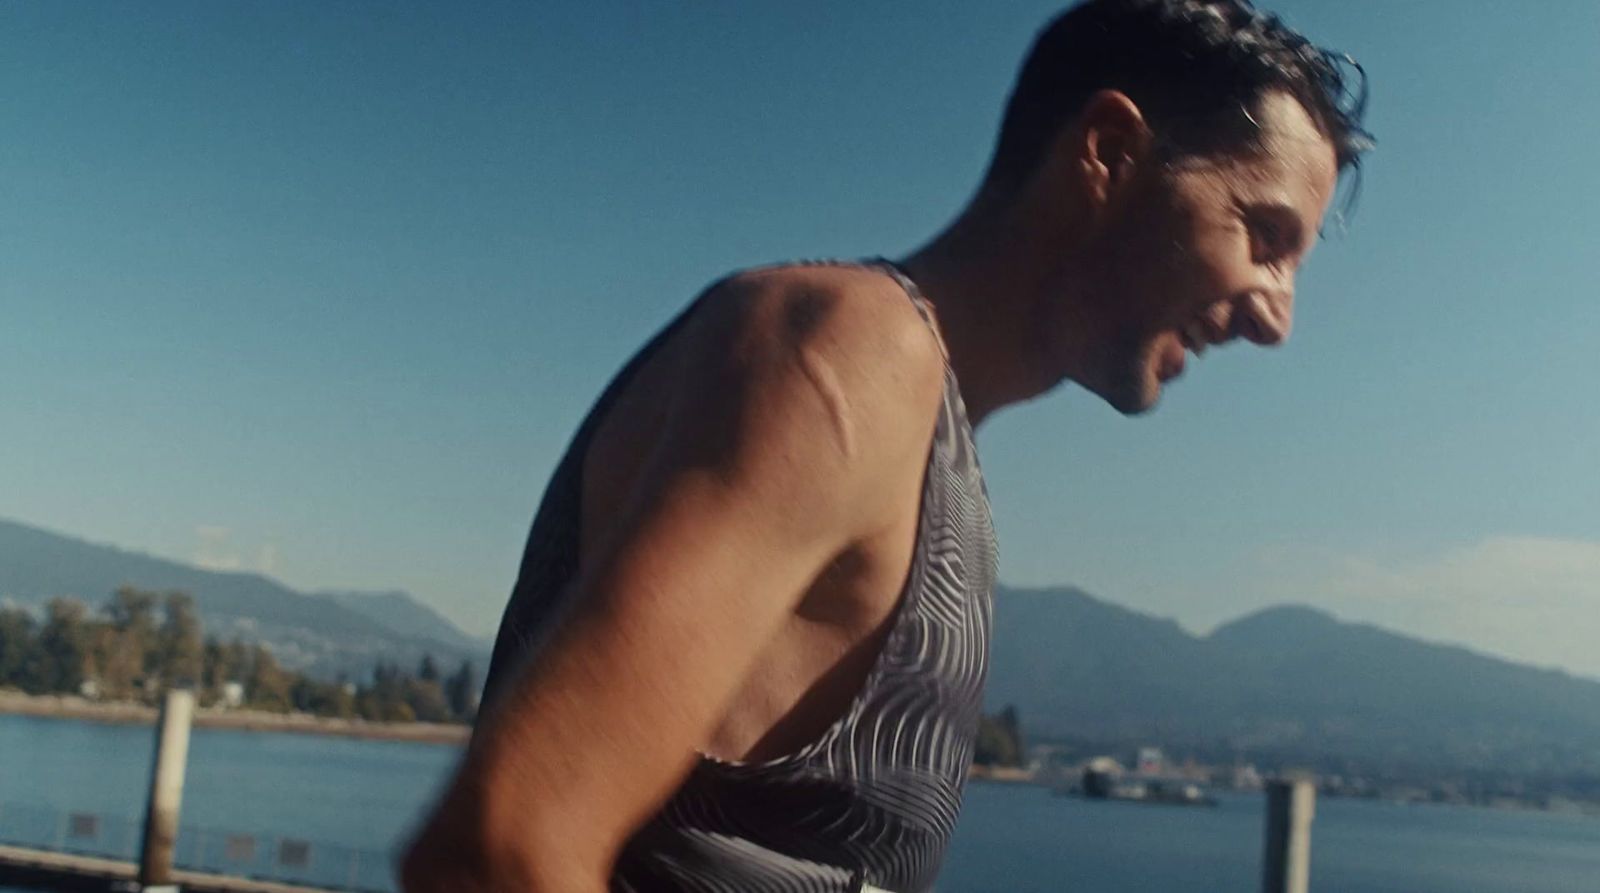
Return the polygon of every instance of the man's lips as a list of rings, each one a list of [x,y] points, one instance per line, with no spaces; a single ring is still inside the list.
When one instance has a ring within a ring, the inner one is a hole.
[[[1226,336],[1207,323],[1204,319],[1196,318],[1178,328],[1179,337],[1184,347],[1197,356],[1202,355],[1207,348],[1213,344],[1221,343],[1226,340]]]
[[[1183,372],[1186,361],[1186,346],[1182,340],[1168,341],[1161,354],[1158,370],[1158,376],[1161,381],[1166,381],[1177,377]]]

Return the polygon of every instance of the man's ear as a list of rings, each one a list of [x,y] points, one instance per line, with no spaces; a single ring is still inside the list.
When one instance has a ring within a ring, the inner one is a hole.
[[[1084,105],[1075,125],[1062,134],[1068,143],[1057,148],[1072,154],[1074,165],[1085,179],[1086,191],[1099,203],[1105,203],[1144,166],[1150,162],[1152,135],[1140,109],[1126,94],[1115,90],[1101,90],[1092,95]]]

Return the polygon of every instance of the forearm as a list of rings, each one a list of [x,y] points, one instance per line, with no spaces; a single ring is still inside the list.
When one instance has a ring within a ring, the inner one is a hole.
[[[401,866],[404,893],[604,893],[615,861],[627,838],[668,796],[691,765],[698,732],[688,729],[684,714],[714,714],[714,693],[725,687],[683,667],[680,654],[700,650],[686,647],[671,654],[654,654],[655,644],[639,641],[638,629],[670,630],[664,622],[621,623],[615,614],[590,610],[568,619],[566,633],[518,671],[518,677],[484,713],[459,770]],[[637,664],[653,665],[656,673],[641,673]]]

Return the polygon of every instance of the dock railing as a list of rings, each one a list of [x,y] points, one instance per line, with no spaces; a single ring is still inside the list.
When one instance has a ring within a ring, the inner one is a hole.
[[[390,854],[381,850],[348,846],[296,836],[265,834],[190,824],[180,824],[173,853],[174,868],[355,893],[394,893]],[[130,816],[60,809],[40,804],[0,802],[0,844],[28,849],[133,862],[139,859],[144,823]]]

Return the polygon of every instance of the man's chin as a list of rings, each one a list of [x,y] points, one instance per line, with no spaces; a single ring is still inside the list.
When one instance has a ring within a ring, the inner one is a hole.
[[[1144,415],[1152,411],[1159,402],[1163,386],[1157,381],[1143,382],[1135,380],[1122,383],[1122,386],[1094,390],[1109,405],[1124,416],[1133,417]]]
[[[1097,396],[1122,415],[1130,417],[1144,415],[1156,407],[1163,390],[1163,383],[1149,360],[1101,368],[1099,375],[1077,377],[1076,383]]]
[[[1160,395],[1159,392],[1136,402],[1113,406],[1125,417],[1138,417],[1151,413],[1159,403]]]

